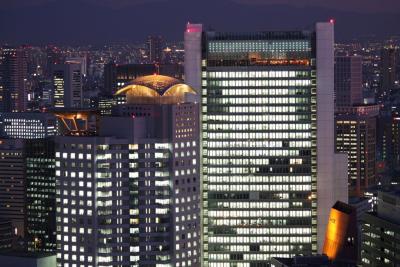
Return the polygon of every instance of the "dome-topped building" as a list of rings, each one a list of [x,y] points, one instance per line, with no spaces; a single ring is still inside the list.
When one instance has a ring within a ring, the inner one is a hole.
[[[134,80],[129,84],[121,89],[117,91],[115,95],[126,95],[126,104],[145,103],[158,103],[171,104],[175,103],[184,102],[186,94],[191,94],[196,95],[196,91],[194,89],[175,78],[162,75],[158,75],[153,75],[143,76]]]

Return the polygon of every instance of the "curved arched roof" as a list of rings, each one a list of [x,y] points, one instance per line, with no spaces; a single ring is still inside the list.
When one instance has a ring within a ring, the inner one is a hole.
[[[176,84],[169,88],[163,95],[164,96],[182,96],[186,93],[189,93],[196,94],[196,93],[193,88],[185,84]]]
[[[159,92],[161,96],[167,89],[176,84],[180,83],[180,81],[179,80],[172,77],[161,75],[150,75],[146,76],[140,77],[134,80],[133,81],[134,84],[142,85],[150,88],[157,91],[158,92]]]
[[[117,91],[115,95],[124,95],[131,97],[155,97],[172,96],[183,97],[187,93],[196,94],[196,91],[188,85],[182,83],[177,79],[170,77],[162,75],[149,75],[147,76],[139,77],[126,86]]]

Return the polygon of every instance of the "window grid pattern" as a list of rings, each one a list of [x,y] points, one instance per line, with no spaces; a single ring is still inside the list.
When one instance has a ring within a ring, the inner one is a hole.
[[[315,69],[311,66],[226,66],[207,65],[208,61],[203,59],[202,84],[202,111],[203,200],[204,266],[257,266],[267,266],[270,257],[290,257],[300,253],[311,253],[316,251],[316,92]],[[244,45],[243,51],[249,48]]]

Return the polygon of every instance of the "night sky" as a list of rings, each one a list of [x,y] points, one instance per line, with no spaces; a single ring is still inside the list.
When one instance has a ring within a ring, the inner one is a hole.
[[[400,0],[16,0],[0,0],[0,42],[8,42],[12,44],[28,43],[33,44],[104,44],[116,42],[141,42],[150,34],[163,34],[167,40],[182,40],[185,24],[189,21],[195,23],[201,22],[209,29],[233,31],[244,31],[286,29],[310,29],[315,21],[326,21],[330,18],[336,18],[336,40],[349,40],[353,38],[374,34],[379,38],[383,38],[396,34],[400,34]]]

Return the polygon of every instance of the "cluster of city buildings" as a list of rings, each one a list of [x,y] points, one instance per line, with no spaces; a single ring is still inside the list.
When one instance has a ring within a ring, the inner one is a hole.
[[[399,44],[394,41],[382,46],[360,47],[352,45],[334,45],[334,24],[331,20],[307,30],[236,33],[204,31],[201,24],[188,24],[184,36],[184,47],[168,46],[160,36],[150,36],[146,46],[137,50],[118,47],[123,51],[113,58],[109,48],[107,58],[101,53],[101,79],[95,79],[94,63],[99,57],[71,53],[67,57],[54,47],[48,47],[45,68],[37,63],[30,47],[2,47],[0,55],[0,260],[10,266],[23,266],[24,259],[34,266],[158,266],[253,267],[276,266],[394,266],[400,265],[400,194],[397,185],[400,166],[400,117],[399,113],[400,65]],[[137,51],[140,61],[121,61],[121,55],[134,56],[128,51]],[[184,49],[185,61],[180,56]]]

